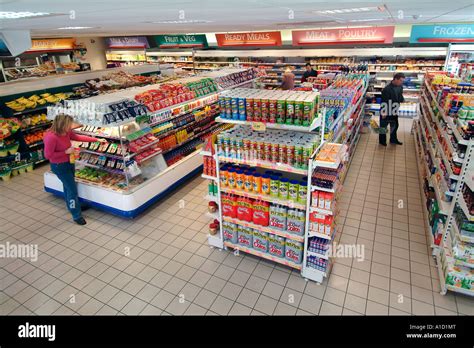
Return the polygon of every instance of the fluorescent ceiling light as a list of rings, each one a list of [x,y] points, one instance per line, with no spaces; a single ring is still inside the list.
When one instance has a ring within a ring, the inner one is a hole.
[[[349,22],[365,22],[378,21],[387,20],[389,19],[381,18],[374,18],[372,19],[357,19],[349,20]]]
[[[154,21],[150,23],[159,24],[187,24],[194,23],[192,24],[201,23],[210,23],[214,21],[204,20],[165,20],[163,21]]]
[[[51,15],[51,13],[41,12],[12,12],[0,11],[0,19],[14,19],[27,18],[34,17],[47,16]]]
[[[91,29],[94,27],[85,27],[77,26],[75,27],[65,27],[57,28],[57,30],[80,30],[87,29]]]
[[[381,11],[376,7],[362,7],[360,8],[353,8],[343,9],[323,10],[313,11],[314,13],[323,14],[333,14],[352,13],[366,12],[375,11]]]

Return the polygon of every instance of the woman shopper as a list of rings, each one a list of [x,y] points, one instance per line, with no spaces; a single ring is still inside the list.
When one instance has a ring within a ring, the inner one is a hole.
[[[295,76],[292,72],[291,68],[289,67],[287,67],[283,75],[282,82],[281,86],[282,90],[291,90],[294,88],[295,82]]]
[[[86,222],[82,215],[80,203],[78,197],[77,187],[74,179],[75,173],[75,166],[70,160],[71,155],[75,151],[71,144],[71,140],[82,142],[88,142],[105,141],[105,140],[76,134],[72,131],[74,123],[72,117],[68,115],[60,114],[54,118],[51,128],[46,133],[44,137],[44,148],[45,158],[50,161],[52,171],[59,179],[63,184],[63,190],[66,203],[68,209],[72,215],[74,221],[80,225],[85,225]]]

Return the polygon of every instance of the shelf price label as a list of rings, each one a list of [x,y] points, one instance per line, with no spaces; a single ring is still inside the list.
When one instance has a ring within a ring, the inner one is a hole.
[[[262,122],[253,122],[252,125],[252,130],[257,131],[266,131],[266,124]]]

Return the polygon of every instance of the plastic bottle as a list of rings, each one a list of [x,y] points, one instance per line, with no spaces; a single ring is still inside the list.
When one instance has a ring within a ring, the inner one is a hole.
[[[279,198],[283,200],[287,200],[288,198],[289,183],[289,179],[284,178],[280,180],[279,191]]]
[[[279,196],[279,191],[280,181],[278,176],[274,175],[270,177],[270,195],[273,197],[278,198]]]
[[[255,173],[253,176],[253,192],[259,194],[257,193],[261,193],[262,181],[261,174]]]
[[[270,193],[270,176],[268,175],[263,175],[261,180],[262,194],[269,195]]]
[[[291,180],[289,183],[288,196],[289,200],[293,202],[297,202],[298,200],[299,182],[296,180]]]
[[[306,204],[307,196],[307,181],[301,181],[299,182],[298,195],[298,202],[302,204]]]

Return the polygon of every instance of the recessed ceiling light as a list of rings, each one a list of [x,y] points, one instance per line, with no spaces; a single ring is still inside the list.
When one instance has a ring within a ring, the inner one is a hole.
[[[375,18],[373,19],[357,19],[349,20],[349,22],[365,22],[378,21],[387,20],[389,19],[381,18]]]
[[[360,8],[340,9],[327,10],[323,10],[313,11],[313,13],[323,14],[348,13],[356,13],[363,12],[376,11],[380,11],[378,7],[362,7]]]
[[[47,16],[51,15],[51,13],[41,12],[26,12],[28,11],[22,12],[12,12],[0,11],[0,19],[14,19],[27,18],[34,17]]]
[[[91,29],[94,27],[86,27],[78,26],[74,27],[72,26],[70,27],[65,27],[57,28],[57,30],[80,30],[87,29]]]
[[[187,24],[206,23],[210,23],[214,21],[204,20],[165,20],[163,21],[156,21],[150,22],[148,23],[161,24]]]

